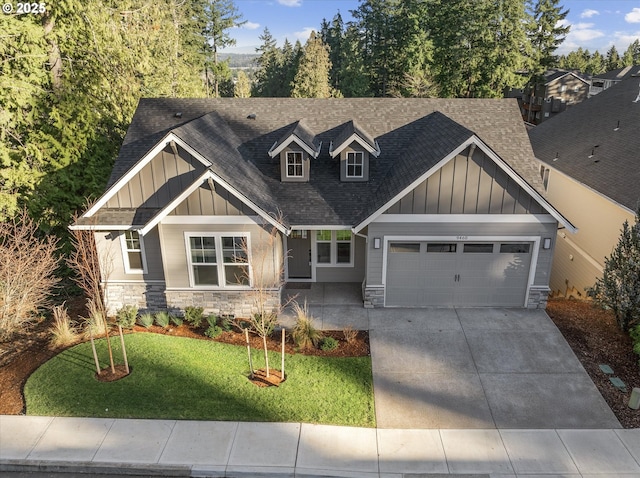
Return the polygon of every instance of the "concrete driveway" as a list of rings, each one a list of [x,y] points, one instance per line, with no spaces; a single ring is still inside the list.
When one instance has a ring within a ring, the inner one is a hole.
[[[554,429],[571,428],[621,428],[619,423],[559,331],[543,310],[481,308],[434,309],[374,309],[368,311],[377,423],[378,428],[478,428]]]

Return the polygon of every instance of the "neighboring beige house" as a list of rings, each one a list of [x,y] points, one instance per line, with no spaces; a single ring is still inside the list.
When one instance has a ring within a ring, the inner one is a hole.
[[[578,72],[553,69],[544,73],[544,81],[535,85],[528,85],[518,96],[522,117],[527,123],[537,125],[563,112],[569,107],[577,104],[588,98],[590,83],[588,79]],[[515,97],[513,90],[509,96]]]
[[[479,306],[545,307],[557,226],[574,228],[543,196],[544,188],[515,100],[469,99],[294,99],[272,98],[228,99],[161,99],[141,99],[115,164],[106,192],[71,228],[93,230],[103,260],[106,297],[112,310],[128,303],[150,310],[200,305],[209,311],[249,315],[253,307],[253,295],[262,277],[272,278],[284,257],[284,280],[291,282],[349,282],[361,284],[364,307]],[[281,286],[267,290],[271,305],[280,302]],[[276,242],[268,241],[268,232],[276,229]]]
[[[552,203],[579,229],[575,235],[561,228],[559,231],[551,278],[551,288],[554,295],[585,297],[585,288],[593,286],[597,277],[601,276],[605,257],[609,255],[618,240],[623,222],[633,223],[640,198],[640,76],[629,76],[624,80],[557,117],[531,130],[529,134],[536,157],[541,161],[540,172],[544,185],[546,198]]]

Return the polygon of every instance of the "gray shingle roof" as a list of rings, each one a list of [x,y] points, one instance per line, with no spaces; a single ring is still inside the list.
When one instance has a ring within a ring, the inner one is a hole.
[[[342,126],[340,131],[333,141],[333,145],[334,149],[338,148],[354,134],[356,134],[366,143],[373,149],[376,149],[375,139],[373,138],[362,128],[353,120],[350,120]]]
[[[633,66],[629,66],[603,73],[594,75],[593,79],[599,79],[621,80],[630,76],[640,74],[640,65]]]
[[[640,198],[640,101],[634,103],[640,92],[640,77],[628,77],[628,78],[589,99],[546,121],[532,129],[529,134],[536,157],[571,177],[634,211]],[[593,150],[595,154],[592,158],[588,157]],[[619,121],[619,129],[615,131]]]
[[[244,194],[266,212],[282,210],[289,225],[356,225],[409,184],[471,135],[475,133],[527,182],[540,192],[543,188],[515,99],[416,99],[382,98],[325,99],[258,98],[240,99],[159,99],[141,99],[129,128],[109,183],[114,183],[169,132],[173,132],[213,163],[212,169],[233,187]],[[309,183],[284,183],[280,181],[279,161],[266,153],[301,118],[305,118],[305,127],[322,146],[319,157],[312,162]],[[371,159],[369,182],[340,182],[339,163],[328,155],[329,144],[338,138],[350,122],[371,141],[380,145],[381,156]]]
[[[288,141],[293,136],[304,143],[310,150],[316,151],[320,145],[320,141],[317,140],[314,133],[310,131],[304,118],[298,121],[297,121],[291,125],[290,129],[285,132],[276,142],[271,149],[275,149],[282,144]]]

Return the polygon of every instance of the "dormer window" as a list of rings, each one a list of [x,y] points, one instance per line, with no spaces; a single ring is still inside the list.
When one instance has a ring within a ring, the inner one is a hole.
[[[364,160],[364,153],[360,151],[354,152],[347,152],[346,163],[346,178],[363,178]]]
[[[303,161],[303,153],[300,151],[290,151],[286,153],[286,176],[289,178],[304,178]]]

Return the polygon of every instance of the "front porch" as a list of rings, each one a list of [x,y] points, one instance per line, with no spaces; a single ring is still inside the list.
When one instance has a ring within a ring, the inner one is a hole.
[[[306,300],[310,314],[313,318],[315,327],[326,330],[341,330],[348,326],[360,330],[368,328],[368,320],[367,309],[363,308],[362,289],[362,284],[357,282],[298,283],[288,282],[282,293],[283,304],[294,298],[302,306]],[[295,317],[291,305],[288,305],[280,317],[280,325],[291,329],[295,324]]]

